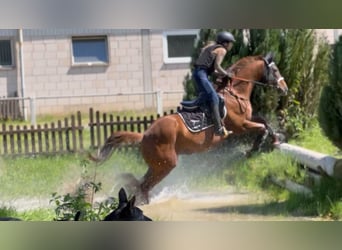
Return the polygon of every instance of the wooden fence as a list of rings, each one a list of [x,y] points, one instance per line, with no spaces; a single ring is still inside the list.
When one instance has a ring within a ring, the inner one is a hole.
[[[73,115],[69,118],[48,124],[33,126],[7,125],[3,123],[0,128],[0,155],[10,155],[14,156],[19,155],[56,154],[74,152],[79,152],[84,150],[84,128],[82,124],[81,112],[77,112],[77,116]],[[141,132],[145,131],[160,115],[153,116],[133,117],[126,117],[114,116],[113,114],[101,113],[92,109],[89,110],[89,123],[88,123],[90,135],[90,149],[95,149],[101,146],[110,134],[114,132],[123,130]],[[168,113],[164,112],[164,115],[173,113],[173,109]],[[132,148],[129,146],[125,146],[125,149]]]
[[[17,99],[13,98],[13,99],[3,97],[5,98],[0,98],[0,120],[21,120],[23,119],[23,115],[20,109],[19,102],[21,102]]]
[[[81,123],[81,113],[78,111],[77,116],[73,115],[69,118],[65,118],[63,122],[60,120],[55,123],[33,126],[23,126],[17,125],[17,126],[2,124],[0,132],[1,139],[0,140],[2,145],[0,149],[0,155],[10,155],[14,156],[19,155],[55,154],[59,153],[75,152],[83,149],[83,127]]]
[[[100,147],[109,136],[115,131],[131,131],[142,132],[146,130],[154,121],[160,117],[159,113],[157,116],[150,115],[152,116],[135,117],[137,118],[131,117],[125,117],[115,116],[111,114],[102,113],[102,114],[98,111],[94,112],[94,110],[90,107],[89,114],[89,124],[88,124],[90,131],[90,148],[96,148]],[[175,112],[172,109],[169,113],[165,112],[163,115],[171,114]]]

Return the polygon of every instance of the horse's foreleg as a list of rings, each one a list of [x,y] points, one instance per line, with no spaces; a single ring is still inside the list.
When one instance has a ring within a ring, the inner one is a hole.
[[[268,130],[268,135],[271,136],[272,140],[272,144],[275,145],[279,144],[280,142],[280,140],[278,136],[270,126],[267,121],[263,118],[258,116],[256,116],[252,118],[252,121],[259,123],[261,123],[265,125],[267,132]]]
[[[259,133],[257,138],[254,142],[252,148],[248,151],[246,153],[247,157],[251,155],[254,152],[260,151],[261,147],[266,139],[269,133],[265,124],[252,121],[248,120],[246,120],[243,125],[246,130],[246,131]]]

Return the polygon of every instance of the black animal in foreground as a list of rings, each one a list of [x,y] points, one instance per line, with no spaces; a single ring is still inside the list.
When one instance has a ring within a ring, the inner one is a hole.
[[[119,204],[117,208],[105,217],[103,221],[152,221],[150,218],[144,215],[142,210],[135,206],[135,196],[134,196],[129,200],[128,201],[127,195],[124,189],[122,187],[119,192]],[[0,217],[0,221],[21,221],[20,219],[11,217]],[[79,221],[81,215],[81,211],[78,211],[75,216],[74,220]]]
[[[137,207],[135,207],[135,196],[133,196],[129,201],[127,198],[126,192],[122,187],[119,192],[119,204],[117,208],[105,217],[103,221],[152,221],[150,218],[144,215],[142,210]]]
[[[0,217],[0,221],[21,221],[21,219],[12,217]]]

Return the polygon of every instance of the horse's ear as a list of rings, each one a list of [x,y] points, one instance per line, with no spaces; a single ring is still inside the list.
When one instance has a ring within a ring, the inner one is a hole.
[[[135,202],[136,198],[134,195],[129,201],[128,203],[130,208],[133,208],[135,206]]]
[[[127,201],[127,196],[125,191],[124,188],[121,188],[119,192],[119,203],[127,203],[128,199]]]
[[[264,59],[268,64],[272,62],[273,62],[274,57],[274,53],[272,52],[268,52],[264,58]]]

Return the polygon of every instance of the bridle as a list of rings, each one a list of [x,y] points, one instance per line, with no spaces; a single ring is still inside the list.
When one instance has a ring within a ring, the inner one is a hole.
[[[285,79],[281,76],[276,79],[277,85],[273,84],[269,84],[262,82],[248,79],[235,76],[232,76],[231,79],[235,79],[239,80],[243,82],[253,83],[257,85],[266,87],[270,87],[278,89],[280,88],[278,85],[279,82]],[[265,59],[263,59],[267,67],[267,73],[264,75],[268,75],[266,76],[267,78],[269,74],[268,71],[274,69],[271,67],[275,66],[275,64],[274,62],[268,63],[269,62]],[[268,81],[268,79],[265,80]],[[242,82],[237,83],[238,84]]]
[[[243,109],[241,101],[249,101],[249,99],[237,95],[233,89],[233,87],[243,82],[252,83],[259,86],[275,88],[276,89],[281,89],[278,85],[280,81],[284,80],[284,77],[281,76],[274,80],[276,80],[277,84],[270,84],[263,82],[244,78],[236,76],[232,76],[231,79],[241,80],[237,83],[233,85],[227,86],[223,90],[229,93],[229,94],[233,96],[237,99],[240,106],[240,109],[242,113],[246,111]],[[274,67],[276,67],[275,61],[274,63],[273,60],[270,64],[267,60],[268,59],[263,58],[263,60],[266,66],[266,71],[264,74],[264,78],[266,82],[270,81],[269,77],[270,73],[270,70],[275,70]]]

